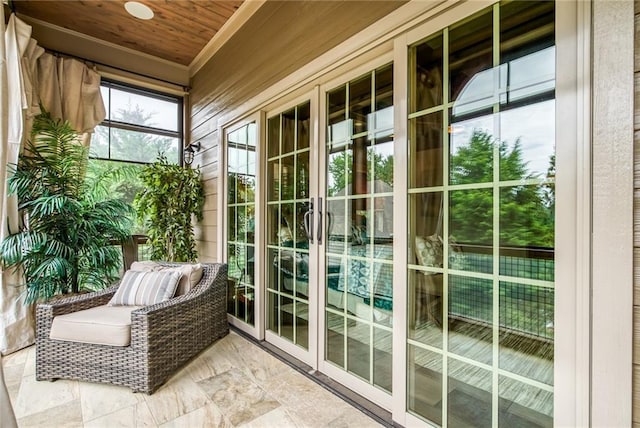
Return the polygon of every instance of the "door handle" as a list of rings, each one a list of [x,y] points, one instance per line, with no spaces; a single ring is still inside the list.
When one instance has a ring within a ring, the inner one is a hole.
[[[312,217],[314,213],[313,204],[314,206],[314,199],[310,197],[310,205],[308,211],[304,215],[303,220],[303,224],[307,238],[310,244],[313,244],[313,230],[312,225],[313,219]]]
[[[323,229],[323,200],[320,196],[320,198],[318,198],[318,221],[317,240],[319,245],[322,245]]]

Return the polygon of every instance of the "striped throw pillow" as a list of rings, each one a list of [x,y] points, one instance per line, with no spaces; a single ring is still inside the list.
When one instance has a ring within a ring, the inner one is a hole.
[[[119,287],[109,303],[110,306],[118,306],[129,305],[146,306],[161,302],[170,299],[174,295],[181,273],[177,271],[145,272],[138,272],[129,270],[124,274]]]

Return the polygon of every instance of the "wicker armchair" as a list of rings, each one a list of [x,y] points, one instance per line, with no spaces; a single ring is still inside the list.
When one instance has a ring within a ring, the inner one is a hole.
[[[226,294],[227,266],[223,264],[204,264],[203,276],[199,283],[188,293],[164,302],[134,310],[131,314],[131,345],[123,347],[56,340],[49,338],[53,318],[56,316],[107,304],[117,289],[118,284],[105,290],[84,295],[67,298],[37,306],[36,380],[52,380],[63,378],[128,386],[135,392],[153,393],[180,367],[217,339],[226,335],[229,331],[226,313]],[[166,266],[180,266],[175,263],[162,263]]]

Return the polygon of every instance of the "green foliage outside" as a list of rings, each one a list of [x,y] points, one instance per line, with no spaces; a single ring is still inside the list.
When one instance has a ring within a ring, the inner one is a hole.
[[[328,195],[337,195],[345,191],[346,187],[352,182],[353,172],[353,156],[351,151],[344,151],[332,155],[328,164],[328,176],[333,179],[328,190]],[[393,187],[393,155],[386,156],[368,149],[367,154],[367,181],[372,182],[375,180],[379,180]]]
[[[87,171],[88,150],[77,142],[78,136],[68,123],[52,119],[48,113],[43,113],[35,118],[31,139],[13,174],[8,180],[9,192],[17,195],[24,225],[17,231],[10,231],[10,235],[0,244],[0,255],[4,268],[22,269],[27,284],[25,301],[29,303],[48,299],[57,294],[99,289],[109,285],[117,278],[121,260],[120,250],[112,245],[124,242],[130,237],[133,212],[131,206],[119,199],[111,197],[107,183],[124,179],[126,173],[118,168],[105,171]]]
[[[179,161],[177,140],[174,138],[119,129],[111,127],[111,135],[109,128],[100,126],[96,129],[91,153],[98,157],[138,162],[150,162],[156,159],[161,154],[174,164]],[[123,123],[130,123],[150,127],[159,127],[154,121],[155,113],[146,111],[137,105],[129,105],[125,108],[118,109],[112,113],[111,119]]]
[[[535,185],[517,185],[512,187],[501,187],[500,192],[500,242],[501,246],[554,248],[554,199],[547,187]],[[487,183],[493,181],[493,154],[494,144],[498,144],[500,175],[500,181],[519,181],[538,177],[528,172],[527,165],[523,158],[520,140],[517,140],[510,150],[507,142],[495,142],[493,136],[483,131],[475,130],[472,135],[469,144],[460,148],[451,158],[451,183],[456,184]],[[450,195],[450,229],[459,243],[468,243],[492,245],[493,237],[493,193],[491,189],[453,190]]]
[[[144,190],[135,197],[134,204],[138,218],[145,225],[151,246],[151,258],[155,260],[162,260],[184,262],[196,260],[197,256],[192,220],[193,215],[200,221],[203,217],[204,192],[199,169],[184,168],[180,166],[169,162],[162,154],[157,162],[145,166],[140,174],[140,178],[144,186]]]

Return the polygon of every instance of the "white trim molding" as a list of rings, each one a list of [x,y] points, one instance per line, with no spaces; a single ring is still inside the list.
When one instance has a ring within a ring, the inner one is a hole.
[[[592,169],[592,284],[591,403],[591,426],[612,426],[619,427],[632,425],[633,259],[633,193],[634,65],[634,1],[601,1],[597,0],[592,2]]]

